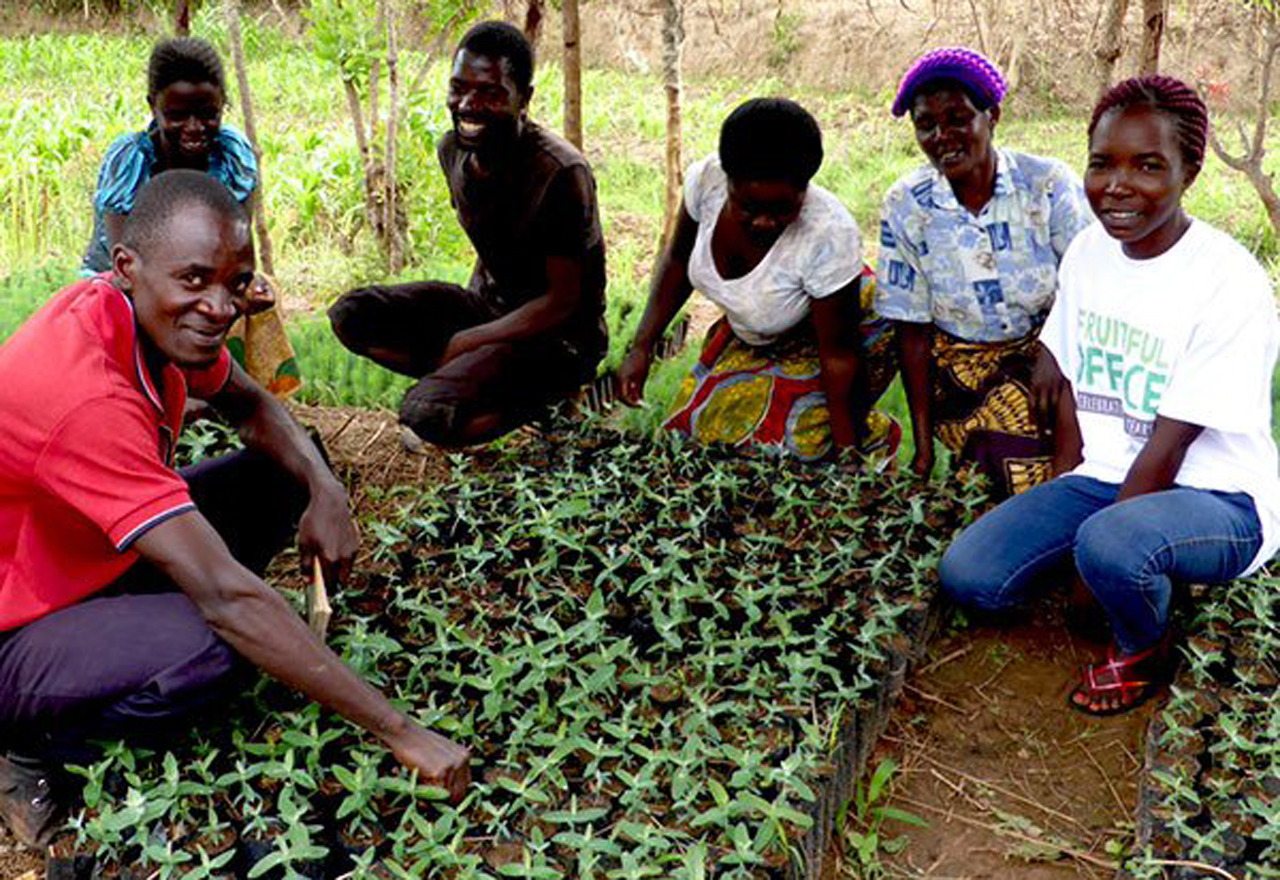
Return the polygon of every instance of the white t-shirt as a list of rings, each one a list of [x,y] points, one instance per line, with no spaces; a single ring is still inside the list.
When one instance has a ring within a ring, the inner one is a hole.
[[[711,252],[711,242],[716,223],[727,198],[727,179],[715,153],[691,165],[685,176],[684,201],[688,212],[699,227],[687,270],[693,286],[723,310],[734,333],[749,345],[766,345],[808,317],[811,299],[828,296],[846,287],[862,271],[862,248],[858,227],[852,216],[832,193],[811,183],[807,188],[801,211],[750,273],[735,279],[722,279]]]
[[[1272,289],[1267,274],[1248,251],[1227,234],[1197,220],[1167,252],[1147,260],[1132,260],[1098,222],[1083,230],[1070,245],[1061,263],[1058,297],[1039,336],[1072,384],[1083,442],[1084,461],[1073,473],[1121,484],[1160,415],[1205,428],[1188,449],[1175,481],[1180,486],[1249,494],[1254,501],[1263,531],[1263,547],[1247,571],[1252,571],[1270,559],[1280,545],[1280,477],[1277,473],[1277,450],[1271,434],[1271,383],[1280,331]]]

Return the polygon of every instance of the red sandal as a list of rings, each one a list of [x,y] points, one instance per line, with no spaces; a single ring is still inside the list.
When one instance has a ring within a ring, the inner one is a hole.
[[[1105,663],[1083,667],[1083,680],[1070,694],[1068,701],[1072,708],[1095,717],[1106,717],[1126,712],[1139,706],[1153,695],[1167,678],[1167,648],[1169,643],[1166,637],[1152,647],[1132,655],[1121,655],[1114,643],[1109,647]],[[1091,706],[1110,696],[1118,696],[1121,702],[1116,706],[1096,709]]]

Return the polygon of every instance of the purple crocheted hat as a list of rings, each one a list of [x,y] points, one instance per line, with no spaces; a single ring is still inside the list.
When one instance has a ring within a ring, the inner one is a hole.
[[[940,79],[955,80],[971,91],[973,95],[982,97],[990,107],[998,105],[1006,92],[1006,83],[1000,72],[992,62],[977,51],[961,47],[946,47],[930,51],[915,61],[903,77],[891,109],[893,116],[900,117],[907,113],[916,92],[927,83]]]

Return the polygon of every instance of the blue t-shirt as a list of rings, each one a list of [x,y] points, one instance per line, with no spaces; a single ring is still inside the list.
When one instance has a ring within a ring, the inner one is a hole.
[[[152,177],[158,159],[152,138],[155,128],[154,121],[147,130],[120,136],[109,148],[100,168],[94,200],[94,230],[82,264],[85,275],[110,270],[110,254],[103,217],[107,213],[125,215],[131,213],[138,190]],[[239,202],[246,203],[258,183],[258,166],[256,157],[247,139],[236,129],[225,124],[220,127],[210,152],[208,174],[225,185]]]

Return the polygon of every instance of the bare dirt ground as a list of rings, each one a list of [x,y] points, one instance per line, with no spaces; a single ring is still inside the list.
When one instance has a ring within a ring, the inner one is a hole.
[[[0,827],[0,880],[36,880],[43,877],[43,859],[36,853],[20,848],[15,840],[1,824]]]
[[[927,820],[927,829],[889,821],[884,828],[890,837],[906,834],[902,851],[881,858],[884,876],[898,878],[1060,880],[1073,877],[1111,878],[1116,871],[1115,856],[1106,850],[1106,841],[1131,838],[1143,734],[1156,702],[1114,718],[1093,719],[1070,708],[1067,701],[1082,666],[1099,656],[1103,648],[1068,634],[1055,607],[1048,603],[1036,609],[1029,621],[1007,628],[979,627],[953,630],[936,638],[923,665],[908,680],[905,693],[869,767],[889,756],[900,765],[888,804]]]

